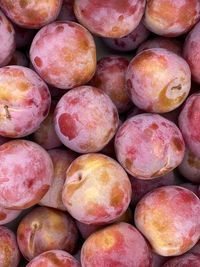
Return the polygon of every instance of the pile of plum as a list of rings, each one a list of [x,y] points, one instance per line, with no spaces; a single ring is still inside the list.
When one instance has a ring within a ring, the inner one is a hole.
[[[200,0],[14,0],[0,0],[0,267],[191,267],[200,267]]]

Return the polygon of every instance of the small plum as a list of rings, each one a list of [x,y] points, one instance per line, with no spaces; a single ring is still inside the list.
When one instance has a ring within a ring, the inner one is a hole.
[[[73,253],[76,247],[78,239],[78,232],[75,224],[69,215],[63,212],[54,209],[43,207],[38,207],[33,210],[24,217],[21,221],[18,227],[17,232],[17,239],[20,250],[23,255],[26,259],[31,260],[35,257],[42,253],[46,251],[57,249],[65,250],[70,253]]]
[[[96,64],[96,47],[92,36],[82,25],[69,21],[63,22],[54,22],[42,28],[36,35],[33,40],[30,50],[30,59],[35,69],[46,82],[55,87],[62,89],[69,89],[86,83],[91,79],[95,72]]]
[[[129,176],[132,187],[132,200],[131,202],[132,206],[135,206],[143,196],[144,196],[149,192],[159,187],[170,185],[175,185],[180,183],[182,181],[181,180],[176,171],[172,171],[167,174],[156,179],[147,180],[139,179],[135,177],[131,176]]]
[[[4,227],[0,226],[0,267],[17,267],[19,263],[20,257],[20,255],[16,240],[16,238],[13,232],[10,230]]]
[[[74,11],[78,21],[91,31],[93,33],[103,37],[115,38],[119,38],[127,35],[133,31],[138,25],[144,13],[145,5],[146,0],[125,0],[121,1],[111,0],[97,0],[93,1],[83,0],[74,0]]]
[[[184,267],[190,267],[188,266],[195,267],[199,267],[200,265],[200,254],[188,253],[185,254],[178,257],[175,257],[167,261],[162,267],[179,267],[177,266]]]
[[[60,250],[52,250],[43,253],[36,257],[25,266],[28,267],[81,267],[80,263],[72,256],[68,253],[64,251]]]
[[[124,123],[119,129],[115,137],[115,148],[117,159],[130,175],[142,179],[152,179],[167,174],[178,166],[181,162],[184,156],[185,146],[183,138],[181,133],[177,126],[172,122],[157,114],[144,113],[133,117],[124,122]]]
[[[153,48],[141,52],[133,58],[128,67],[126,75],[126,86],[129,93],[134,104],[141,109],[149,112],[164,113],[174,110],[181,105],[188,96],[191,86],[191,74],[190,69],[186,61],[181,57],[172,52],[162,48]]]
[[[67,171],[65,183],[62,194],[62,200],[68,211],[76,220],[86,224],[105,224],[113,221],[120,217],[127,209],[131,199],[131,185],[128,176],[122,167],[114,160],[102,154],[87,154],[79,157],[73,161]]]
[[[30,0],[32,1],[26,0],[17,0],[13,1],[7,0],[0,0],[0,6],[7,16],[15,23],[23,28],[38,29],[47,24],[55,20],[57,17],[60,11],[62,3],[62,0]]]
[[[161,48],[166,49],[180,56],[182,55],[182,45],[180,41],[172,39],[173,38],[159,37],[155,37],[157,38],[150,39],[142,43],[137,50],[137,54],[145,50],[153,48]]]
[[[55,131],[54,124],[54,113],[56,104],[52,103],[49,113],[45,120],[41,123],[38,129],[33,133],[32,137],[33,141],[37,143],[47,150],[57,148],[63,145],[62,144]]]
[[[15,138],[22,137],[26,136],[32,133],[38,128],[40,124],[47,116],[49,111],[51,100],[49,90],[47,86],[39,76],[33,71],[25,67],[19,66],[7,66],[0,69],[0,116],[1,120],[0,129],[0,135],[7,137]]]
[[[0,146],[0,206],[10,209],[24,209],[32,206],[39,202],[48,190],[52,181],[53,175],[53,165],[50,157],[46,151],[41,147],[35,143],[30,141],[22,140],[13,140],[15,141],[10,141]]]
[[[154,251],[161,256],[178,256],[190,250],[198,241],[200,237],[200,199],[191,191],[182,187],[176,186],[164,186],[152,191],[143,197],[137,205],[135,211],[135,224],[137,228],[149,241]]]
[[[102,150],[114,136],[118,128],[119,120],[117,109],[107,94],[106,94],[101,90],[97,88],[89,86],[81,86],[68,91],[60,100],[57,105],[55,112],[55,130],[62,143],[70,149],[79,153],[83,153],[96,152]]]
[[[129,62],[125,57],[117,56],[107,56],[109,57],[105,57],[98,61],[95,75],[93,77],[90,83],[93,86],[101,89],[107,94],[108,94],[111,99],[116,106],[118,110],[119,114],[127,111],[131,106],[131,101],[128,95],[125,84],[125,74],[129,64]]]
[[[103,38],[104,43],[110,48],[114,50],[119,51],[125,52],[130,51],[135,49],[143,42],[147,39],[150,33],[146,28],[142,22],[137,26],[137,28],[127,35],[121,38]]]
[[[47,151],[50,156],[52,160],[54,168],[54,172],[53,181],[48,191],[39,203],[40,205],[54,208],[62,210],[66,210],[65,206],[63,205],[62,198],[62,192],[66,177],[66,172],[70,165],[76,157],[75,153],[67,149],[61,149],[54,149]]]
[[[188,35],[185,40],[183,51],[183,55],[185,59],[189,65],[191,70],[192,75],[192,79],[199,84],[200,82],[200,22],[199,22]]]
[[[200,93],[198,92],[199,93],[192,94],[187,100],[179,116],[179,127],[181,131],[184,138],[184,140],[188,148],[196,157],[200,158],[200,126],[199,128],[200,120]]]
[[[0,41],[1,39],[0,46],[0,67],[7,65],[11,59],[15,50],[16,43],[15,42],[15,31],[11,23],[3,13],[4,12],[0,11]]]
[[[125,223],[119,223],[107,227],[94,233],[87,239],[83,245],[81,252],[81,261],[82,267],[99,267],[97,266],[105,267],[109,266],[122,267],[137,267],[141,266],[150,267],[151,265],[152,257],[151,252],[147,243],[144,238],[136,228],[129,224]]]
[[[178,167],[179,170],[182,175],[187,179],[193,183],[195,183],[200,184],[200,158],[195,156],[192,152],[187,149],[186,149],[184,158],[182,162]]]
[[[151,31],[159,35],[169,37],[175,37],[187,32],[197,23],[200,18],[200,4],[199,0],[191,0],[187,1],[183,0],[178,0],[174,1],[168,0],[150,0],[152,1],[147,1],[144,18],[144,22],[147,28]]]

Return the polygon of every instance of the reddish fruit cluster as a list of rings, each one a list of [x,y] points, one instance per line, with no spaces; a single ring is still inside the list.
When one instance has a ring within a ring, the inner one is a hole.
[[[0,0],[0,267],[176,267],[200,267],[200,84],[200,0],[50,0]]]

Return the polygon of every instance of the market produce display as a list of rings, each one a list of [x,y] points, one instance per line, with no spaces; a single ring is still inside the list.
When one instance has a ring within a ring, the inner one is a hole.
[[[200,0],[14,0],[0,0],[0,267],[200,267]]]

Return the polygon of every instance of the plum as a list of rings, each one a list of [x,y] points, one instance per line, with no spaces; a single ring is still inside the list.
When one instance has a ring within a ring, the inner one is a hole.
[[[125,74],[129,64],[129,62],[125,57],[117,56],[107,56],[109,57],[105,57],[98,61],[95,75],[93,77],[90,83],[93,86],[101,89],[107,94],[108,94],[111,99],[116,106],[118,110],[119,114],[127,111],[131,106],[131,101],[128,95],[125,84]]]
[[[15,50],[16,43],[15,42],[15,31],[11,23],[3,13],[4,12],[0,11],[0,41],[1,39],[0,48],[0,67],[7,65],[11,59]]]
[[[81,267],[80,263],[72,256],[68,253],[64,251],[60,250],[50,250],[52,251],[48,251],[41,254],[32,260],[26,267]]]
[[[167,174],[178,166],[181,162],[184,156],[185,146],[181,132],[175,124],[159,115],[146,113],[144,114],[137,115],[127,120],[119,129],[115,137],[115,148],[117,159],[126,170],[131,175],[141,179],[152,179]]]
[[[114,50],[119,51],[125,52],[130,51],[135,49],[143,42],[147,39],[150,33],[146,28],[142,22],[140,22],[140,23],[132,32],[125,36],[121,38],[103,38],[104,43],[109,47]]]
[[[38,207],[33,210],[24,217],[19,224],[17,231],[17,239],[20,250],[23,255],[26,259],[31,260],[35,257],[42,253],[46,251],[57,249],[65,250],[70,253],[73,253],[76,247],[78,238],[78,232],[75,224],[69,215],[55,209],[44,207]]]
[[[141,52],[133,58],[128,67],[126,75],[126,86],[129,93],[134,104],[141,109],[149,112],[164,113],[174,110],[181,105],[188,96],[191,86],[191,74],[190,69],[187,63],[184,59],[172,52],[162,48],[153,48]]]
[[[33,141],[37,143],[47,150],[57,148],[63,145],[62,144],[55,131],[54,124],[54,113],[56,104],[52,103],[49,113],[45,120],[41,123],[38,129],[33,133],[32,137]]]
[[[39,74],[46,82],[55,87],[62,89],[68,89],[87,83],[91,79],[95,72],[96,64],[96,47],[92,35],[83,27],[81,25],[74,22],[67,21],[65,22],[54,22],[42,28],[36,35],[33,40],[30,50],[30,58],[34,67]]]
[[[10,141],[0,146],[0,206],[10,209],[24,209],[32,206],[39,202],[48,190],[51,184],[53,176],[53,165],[50,157],[46,151],[41,147],[35,143],[25,140],[13,140],[15,141]]]
[[[127,35],[133,31],[138,25],[143,15],[145,7],[145,0],[125,0],[121,1],[111,0],[97,0],[93,1],[83,0],[74,0],[74,11],[78,21],[91,31],[93,33],[103,37],[115,38],[119,38]]]
[[[38,128],[40,124],[47,116],[49,111],[51,100],[49,90],[47,86],[39,76],[33,71],[25,67],[19,66],[7,66],[0,69],[0,116],[1,120],[0,131],[0,135],[7,137],[17,138],[26,136],[34,132]]]
[[[199,22],[188,35],[186,39],[185,40],[183,51],[183,55],[185,59],[189,65],[191,70],[192,75],[192,79],[199,84],[200,82],[200,39],[200,22]]]
[[[188,148],[196,157],[200,157],[200,130],[199,126],[200,120],[200,93],[198,92],[199,93],[192,94],[187,100],[179,116],[179,126],[184,138],[186,144]]]
[[[182,45],[180,41],[172,39],[173,38],[159,37],[155,37],[157,38],[150,39],[144,42],[139,46],[137,50],[137,54],[145,50],[153,48],[161,48],[166,49],[180,56],[182,55]]]
[[[58,136],[64,145],[74,151],[81,153],[96,152],[102,150],[106,146],[116,133],[118,127],[119,121],[117,109],[109,97],[101,90],[97,88],[89,86],[80,86],[69,91],[61,98],[56,107],[55,114],[55,129]]]
[[[99,153],[100,154],[89,154],[83,155],[74,160],[67,171],[66,178],[62,194],[62,200],[68,211],[76,220],[86,224],[105,224],[113,221],[120,217],[127,209],[131,199],[131,185],[128,176],[124,170],[116,161],[109,157]]]
[[[151,252],[147,243],[143,237],[137,229],[131,225],[126,223],[119,223],[107,227],[92,234],[85,242],[81,250],[81,261],[82,267],[99,267],[97,266],[105,267],[109,266],[122,267],[136,267],[140,266],[151,267]]]
[[[35,0],[17,0],[13,1],[7,0],[0,0],[0,6],[7,16],[15,23],[23,28],[38,29],[47,24],[55,20],[57,17],[60,11],[62,3],[62,0],[39,0],[41,1]]]
[[[144,22],[146,27],[151,31],[159,35],[169,37],[173,37],[181,35],[186,32],[187,32],[197,23],[200,18],[200,4],[199,0],[191,0],[187,1],[183,0],[178,0],[174,1],[168,0],[152,0],[147,2],[144,18]]]
[[[152,191],[143,197],[137,205],[135,211],[135,224],[138,229],[148,240],[156,253],[162,256],[178,256],[190,250],[198,241],[200,237],[200,199],[191,191],[182,187],[176,186],[164,186]]]
[[[66,210],[65,206],[63,205],[62,198],[62,192],[64,185],[66,177],[66,172],[70,165],[76,157],[76,154],[69,150],[60,148],[61,149],[54,149],[47,151],[50,156],[52,160],[54,167],[54,172],[53,181],[48,191],[39,203],[40,205],[54,208],[62,210]]]
[[[20,257],[20,255],[16,240],[16,238],[13,232],[10,230],[4,227],[0,226],[0,267],[17,267],[19,263]]]
[[[167,261],[162,267],[179,267],[177,266],[184,267],[189,267],[187,266],[195,267],[199,267],[200,259],[200,254],[188,253],[187,253],[183,255],[178,257],[173,258]]]
[[[8,64],[9,65],[16,65],[21,66],[28,67],[28,60],[25,55],[21,52],[16,50],[13,55],[11,59]]]
[[[179,170],[182,175],[187,179],[193,183],[197,183],[200,184],[200,158],[196,157],[191,151],[187,149],[185,152],[185,154],[184,158],[182,162],[178,167]]]

